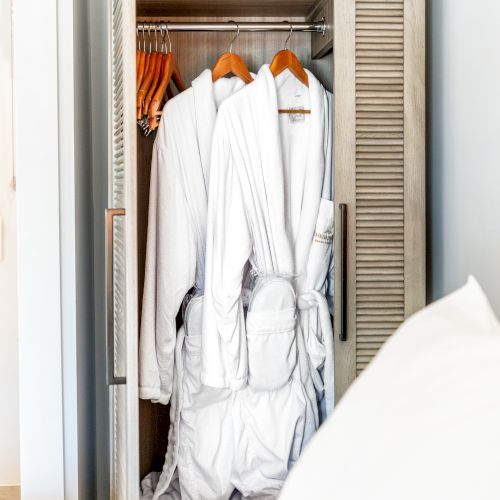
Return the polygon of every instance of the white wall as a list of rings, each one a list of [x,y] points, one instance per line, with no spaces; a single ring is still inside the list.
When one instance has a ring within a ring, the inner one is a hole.
[[[0,485],[19,484],[19,444],[18,357],[17,305],[16,274],[16,195],[13,185],[12,116],[12,64],[11,41],[11,22],[10,1],[0,0],[0,215],[3,220],[2,237],[3,241],[0,245],[0,323],[0,394],[1,398],[0,411]]]
[[[62,248],[60,214],[60,181],[65,183],[66,177],[60,170],[68,155],[66,144],[60,148],[59,133],[60,113],[65,107],[66,89],[58,89],[64,82],[63,74],[59,81],[58,46],[58,13],[56,0],[37,2],[30,0],[14,0],[13,38],[14,101],[14,152],[17,176],[17,231],[19,366],[20,453],[21,487],[23,497],[30,500],[65,499],[65,445],[63,420],[66,408],[63,404],[63,371],[67,372],[67,365],[62,362],[63,343],[72,332],[63,331],[63,323],[67,326],[69,310],[63,309],[62,292],[66,290],[67,278],[62,273],[67,264],[60,256],[68,249]],[[68,124],[63,119],[61,126]]]
[[[428,14],[428,126],[428,170],[430,293],[429,299],[435,299],[464,283],[468,273],[474,274],[484,288],[496,310],[500,316],[500,2],[496,0],[437,0],[427,2]]]

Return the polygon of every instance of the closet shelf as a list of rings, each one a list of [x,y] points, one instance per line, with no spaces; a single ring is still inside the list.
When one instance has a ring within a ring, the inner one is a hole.
[[[171,0],[167,2],[163,0],[137,0],[137,16],[242,16],[252,16],[265,17],[278,16],[299,17],[306,18],[315,8],[318,0],[251,0],[243,2],[236,0],[219,0],[215,2],[212,0]]]

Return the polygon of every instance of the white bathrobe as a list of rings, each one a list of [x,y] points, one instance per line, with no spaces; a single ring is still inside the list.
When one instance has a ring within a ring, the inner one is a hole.
[[[141,398],[167,404],[171,396],[174,368],[174,352],[176,341],[176,317],[186,293],[193,287],[200,292],[204,287],[204,263],[208,181],[211,145],[218,104],[245,85],[239,78],[221,79],[213,84],[210,70],[206,69],[194,80],[191,87],[167,103],[154,145],[151,174],[146,263],[139,351],[139,386]]]
[[[219,111],[212,150],[207,239],[206,276],[202,346],[202,380],[205,385],[238,391],[233,407],[233,430],[236,446],[232,481],[244,497],[273,498],[277,496],[289,470],[319,424],[318,404],[325,393],[327,414],[333,406],[333,337],[328,305],[325,296],[333,235],[333,203],[331,199],[331,127],[330,98],[316,78],[308,71],[309,89],[286,71],[275,79],[266,65],[261,68],[255,81],[224,102]],[[254,283],[246,317],[242,297],[242,283],[249,262]],[[300,108],[311,108],[311,114],[278,114],[278,108]]]
[[[321,245],[323,239],[331,254],[333,218],[333,201],[322,196],[325,191],[331,197],[331,189],[325,181],[326,164],[330,142],[329,103],[327,92],[309,71],[309,90],[287,71],[275,78],[264,64],[254,82],[226,101],[220,108],[214,137],[209,205],[203,338],[202,380],[206,385],[239,389],[247,384],[259,386],[262,368],[263,385],[281,386],[280,376],[287,380],[286,372],[289,368],[264,363],[249,372],[248,354],[253,348],[254,341],[276,343],[273,349],[263,352],[281,365],[287,362],[286,356],[274,356],[275,348],[287,350],[284,334],[275,339],[270,335],[250,340],[247,336],[241,293],[245,266],[249,260],[255,276],[277,275],[291,279],[299,298],[303,295],[308,299],[316,284],[311,275],[321,272],[310,270],[308,261],[315,244]],[[300,107],[311,108],[311,114],[298,115],[278,114],[278,108]],[[323,283],[317,283],[322,293],[329,265],[327,261],[322,263]],[[294,323],[295,307],[281,321]],[[295,336],[293,324],[288,338],[291,344]],[[324,310],[324,301],[313,294],[320,307]],[[280,372],[269,380],[269,369]]]
[[[224,424],[223,415],[230,415],[231,390],[209,390],[209,397],[205,394],[205,399],[194,396],[200,391],[202,299],[204,284],[204,264],[209,167],[212,138],[218,104],[245,85],[239,78],[225,78],[213,83],[211,71],[207,69],[193,81],[192,87],[167,103],[154,146],[151,179],[146,268],[140,341],[140,397],[162,403],[171,402],[169,440],[164,467],[161,474],[152,473],[142,482],[143,498],[196,498],[205,491],[213,498],[229,498],[233,488],[230,484],[230,467],[226,461],[232,457],[217,452],[213,439],[220,443],[232,437],[212,429],[206,433],[205,421],[216,421]],[[176,333],[176,317],[186,295],[191,289],[190,300],[185,300],[184,326]],[[210,474],[213,469],[218,471],[213,482]]]

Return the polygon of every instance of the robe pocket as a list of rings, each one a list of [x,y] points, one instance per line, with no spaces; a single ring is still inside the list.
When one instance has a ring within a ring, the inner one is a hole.
[[[295,293],[288,279],[278,277],[267,281],[262,285],[257,284],[254,291],[246,318],[248,354],[248,385],[256,390],[273,390],[281,387],[289,381],[297,362],[297,352],[295,328],[296,324],[296,316]]]

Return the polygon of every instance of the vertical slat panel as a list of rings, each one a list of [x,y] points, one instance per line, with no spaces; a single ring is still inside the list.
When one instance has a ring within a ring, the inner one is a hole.
[[[110,54],[111,78],[110,99],[111,107],[110,156],[109,185],[110,189],[109,202],[113,208],[125,208],[125,159],[124,108],[125,104],[124,85],[124,60],[123,45],[125,36],[123,22],[123,4],[121,0],[114,0],[111,5],[111,21]],[[126,287],[125,270],[126,262],[125,225],[121,217],[114,220],[113,227],[113,283],[114,359],[107,362],[113,363],[115,374],[122,377],[126,375]],[[126,452],[127,446],[126,437],[127,423],[126,390],[125,386],[115,386],[110,388],[111,406],[111,463],[110,499],[125,499],[127,495],[126,478]]]
[[[404,35],[404,0],[386,1],[356,1],[356,76],[355,80],[356,98],[356,152],[355,156],[356,226],[355,244],[356,262],[355,286],[356,290],[356,373],[360,373],[371,360],[385,341],[405,318],[405,268],[404,264],[405,234],[405,200],[404,65],[405,40]]]
[[[109,100],[110,104],[109,163],[109,205],[113,208],[125,208],[125,217],[115,217],[113,228],[113,283],[114,359],[108,361],[113,363],[115,376],[126,378],[128,384],[110,387],[111,421],[111,464],[110,499],[136,499],[139,491],[138,475],[137,368],[137,328],[136,201],[135,173],[136,169],[135,102],[135,2],[131,0],[114,0],[110,5],[110,85]]]

